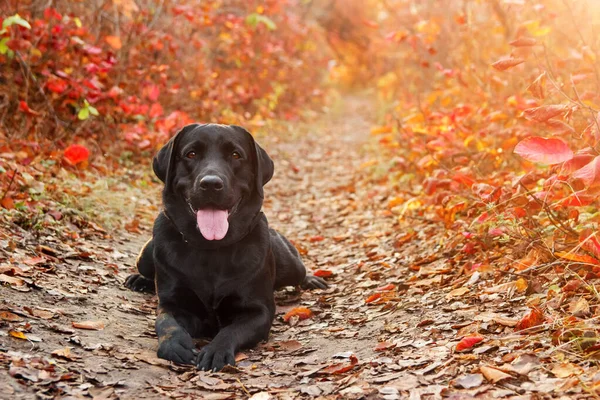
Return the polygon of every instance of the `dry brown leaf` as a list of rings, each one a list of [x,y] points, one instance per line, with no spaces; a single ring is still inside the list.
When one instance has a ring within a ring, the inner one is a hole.
[[[572,363],[565,362],[567,363],[557,364],[552,368],[551,372],[558,378],[567,378],[567,377],[580,375],[585,371],[581,367]]]
[[[22,286],[25,284],[24,280],[23,280],[19,278],[9,276],[5,274],[0,274],[0,282],[2,282],[17,286]]]
[[[463,288],[458,288],[451,291],[446,295],[446,300],[450,300],[454,298],[460,297],[464,295],[470,291],[468,288],[462,287]]]
[[[498,369],[488,366],[481,366],[480,371],[487,380],[493,383],[496,383],[502,380],[512,378],[512,376]]]
[[[0,311],[0,319],[11,322],[18,322],[23,320],[23,318],[11,312],[7,311]]]
[[[66,347],[62,349],[53,350],[51,354],[56,357],[58,357],[71,361],[78,359],[80,357],[71,352],[72,347]]]

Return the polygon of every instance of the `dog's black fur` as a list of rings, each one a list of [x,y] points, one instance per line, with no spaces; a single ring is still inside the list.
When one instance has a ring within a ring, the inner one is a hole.
[[[143,247],[137,262],[139,274],[129,276],[125,285],[134,290],[157,291],[159,302],[155,327],[159,341],[158,356],[182,364],[194,364],[205,370],[219,370],[228,364],[235,364],[234,355],[238,349],[253,346],[268,337],[275,311],[273,290],[281,287],[301,285],[306,288],[326,288],[323,279],[308,275],[296,249],[283,235],[268,227],[267,219],[261,211],[263,200],[263,187],[272,177],[274,170],[273,162],[248,131],[240,127],[211,124],[193,124],[185,127],[162,148],[153,160],[153,169],[158,178],[164,182],[163,197],[164,210],[155,220],[152,239]],[[195,212],[205,206],[230,210],[228,232],[222,240],[206,240],[198,229]],[[223,183],[223,188],[213,190],[199,187],[201,179],[209,175],[219,177]],[[204,337],[215,338],[197,353],[192,337]]]

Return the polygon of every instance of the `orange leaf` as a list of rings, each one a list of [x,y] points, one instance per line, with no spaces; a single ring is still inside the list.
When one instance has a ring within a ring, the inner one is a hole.
[[[114,49],[117,50],[121,49],[122,45],[122,43],[120,37],[116,36],[107,36],[103,39]]]
[[[594,264],[598,265],[600,262],[596,259],[595,258],[588,255],[572,253],[573,252],[555,252],[554,255],[560,258],[571,261]]]
[[[309,242],[319,242],[324,240],[325,239],[324,236],[320,235],[316,235],[309,238]]]
[[[320,270],[316,270],[313,275],[319,277],[330,277],[334,274],[333,273],[332,271],[319,269]]]
[[[379,343],[378,343],[374,350],[377,352],[378,352],[394,348],[396,345],[395,343],[387,342],[381,342]]]
[[[527,312],[520,321],[516,324],[516,330],[519,331],[531,328],[542,324],[545,322],[545,318],[542,312],[539,309],[535,308]]]
[[[549,165],[558,164],[562,162],[570,160],[573,156],[573,152],[565,142],[560,139],[554,138],[530,137],[523,140],[516,145],[514,152],[527,160],[531,162],[540,163]]]
[[[81,329],[92,330],[100,330],[104,329],[105,325],[102,321],[84,321],[80,322],[72,322],[72,326],[75,328]]]
[[[296,316],[301,320],[307,319],[311,317],[313,312],[309,309],[305,307],[296,307],[288,312],[284,315],[283,320],[287,322],[288,321],[293,317]]]
[[[14,322],[18,322],[24,320],[21,317],[11,312],[7,311],[0,311],[0,319],[5,321]]]
[[[13,199],[10,197],[6,196],[0,201],[0,205],[5,208],[10,210],[15,208],[15,205]]]
[[[365,301],[368,304],[373,302],[381,298],[381,293],[376,293],[368,297]]]
[[[496,69],[502,71],[509,69],[524,62],[526,60],[519,58],[506,58],[497,61],[490,65]]]
[[[456,351],[462,351],[468,349],[472,347],[476,344],[480,342],[484,339],[481,335],[477,334],[473,334],[475,335],[470,335],[462,338],[458,344],[456,346]]]

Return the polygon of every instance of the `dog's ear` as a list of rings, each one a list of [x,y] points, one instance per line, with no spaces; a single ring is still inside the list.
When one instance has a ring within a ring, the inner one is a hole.
[[[194,129],[201,125],[197,124],[191,124],[186,126],[176,133],[158,152],[153,159],[152,167],[155,174],[165,185],[168,181],[169,173],[173,166],[176,155],[176,146],[179,138],[185,133]]]
[[[231,125],[232,128],[245,133],[252,146],[250,147],[254,147],[253,167],[255,176],[255,186],[260,197],[264,197],[263,186],[270,181],[274,173],[274,163],[265,150],[256,142],[251,134],[245,128],[235,125]]]

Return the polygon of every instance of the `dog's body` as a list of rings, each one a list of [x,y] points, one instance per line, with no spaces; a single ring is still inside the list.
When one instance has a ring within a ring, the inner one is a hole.
[[[182,129],[155,157],[153,167],[156,174],[165,184],[163,195],[164,210],[155,220],[152,239],[144,246],[137,263],[140,274],[128,277],[126,285],[135,290],[151,291],[155,285],[159,301],[156,329],[159,340],[158,357],[185,364],[195,364],[200,368],[218,370],[227,364],[234,364],[234,355],[238,349],[252,346],[268,337],[275,311],[273,292],[276,288],[301,285],[311,288],[323,288],[327,285],[319,278],[308,275],[296,250],[286,238],[268,226],[267,219],[261,211],[263,196],[262,186],[273,176],[273,163],[266,153],[243,128],[233,126],[193,124]],[[193,337],[215,338],[198,353],[194,350]]]

